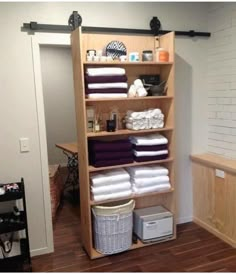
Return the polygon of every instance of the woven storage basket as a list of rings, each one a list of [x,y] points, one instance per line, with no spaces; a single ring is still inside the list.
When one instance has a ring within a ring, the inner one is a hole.
[[[123,204],[119,204],[115,206],[95,206],[92,208],[93,216],[93,221],[94,239],[95,249],[99,252],[103,254],[113,254],[121,252],[129,249],[132,244],[132,237],[133,217],[132,215],[135,204],[134,200],[131,200],[127,203]]]

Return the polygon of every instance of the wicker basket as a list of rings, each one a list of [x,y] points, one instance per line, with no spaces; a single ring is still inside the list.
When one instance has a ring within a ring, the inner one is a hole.
[[[93,216],[93,221],[94,239],[95,249],[99,252],[103,254],[113,254],[121,252],[129,249],[132,244],[132,235],[133,219],[132,215],[135,204],[134,200],[130,200],[127,204],[120,204],[113,206],[95,206],[92,208]]]

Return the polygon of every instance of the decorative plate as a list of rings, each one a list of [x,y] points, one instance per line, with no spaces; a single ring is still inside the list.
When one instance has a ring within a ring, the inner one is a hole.
[[[127,51],[125,46],[122,42],[118,41],[111,41],[106,47],[106,55],[109,56],[110,56],[114,59],[118,58],[123,55],[127,55]]]

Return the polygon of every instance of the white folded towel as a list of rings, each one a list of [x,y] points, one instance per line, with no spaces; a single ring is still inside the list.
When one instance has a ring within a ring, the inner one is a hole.
[[[87,97],[91,99],[100,98],[125,98],[129,97],[127,95],[127,93],[90,93],[92,94],[88,94]]]
[[[132,143],[136,145],[149,145],[147,146],[156,145],[166,144],[168,143],[168,139],[162,135],[157,133],[156,134],[152,134],[144,136],[135,136],[129,137],[129,138],[131,142]]]
[[[116,169],[108,170],[97,172],[91,173],[90,177],[91,185],[94,186],[101,186],[109,184],[112,184],[130,181],[130,176],[128,172],[123,168],[118,168]]]
[[[93,200],[96,201],[100,201],[112,199],[119,198],[127,197],[131,195],[132,194],[132,190],[125,190],[127,191],[123,191],[115,193],[110,194],[98,195],[93,195]]]
[[[88,89],[102,89],[117,88],[128,88],[128,84],[124,82],[115,82],[113,83],[92,83],[88,84]]]
[[[99,68],[87,68],[87,74],[90,76],[104,76],[121,75],[125,75],[125,69],[116,67],[101,67]]]
[[[143,87],[138,87],[136,91],[137,96],[139,97],[143,97],[147,96],[148,93],[147,92],[145,88]]]
[[[132,178],[144,178],[160,176],[164,176],[169,174],[169,172],[167,168],[153,164],[153,165],[144,166],[140,166],[128,167],[126,169],[128,173],[129,173]]]
[[[131,189],[131,183],[129,182],[127,182],[125,183],[116,184],[112,185],[113,184],[103,186],[99,186],[91,187],[91,192],[96,195],[105,194],[110,194],[127,190]]]
[[[169,180],[169,176],[159,176],[157,177],[138,178],[131,178],[131,183],[135,186],[139,188],[150,186],[153,186],[162,184],[166,183],[170,183]]]
[[[133,150],[133,152],[136,157],[149,156],[156,156],[161,155],[168,154],[168,150],[152,151],[139,151]]]
[[[142,81],[140,79],[136,79],[135,81],[134,79],[134,84],[136,88],[140,88],[139,87],[143,88],[144,87]]]
[[[135,186],[132,187],[134,193],[136,194],[140,194],[152,192],[159,191],[167,190],[171,188],[171,185],[168,183],[164,183],[166,184],[162,184],[154,186],[153,186],[142,188],[138,188]]]

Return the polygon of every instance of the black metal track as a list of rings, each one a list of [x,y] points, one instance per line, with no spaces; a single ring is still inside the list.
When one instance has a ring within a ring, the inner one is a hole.
[[[36,22],[31,22],[29,23],[24,23],[22,28],[21,29],[22,31],[33,32],[55,32],[66,33],[70,33],[74,30],[72,26],[64,25],[41,24],[39,24]],[[92,27],[82,26],[82,32],[87,33],[118,33],[133,34],[154,35],[152,31],[151,30],[139,29],[116,28],[98,27]],[[191,31],[175,31],[175,35],[182,36],[197,37],[195,36],[206,37],[210,37],[212,33],[206,32],[196,32],[193,30],[189,30]],[[162,35],[170,32],[173,30],[159,30],[158,34]]]

